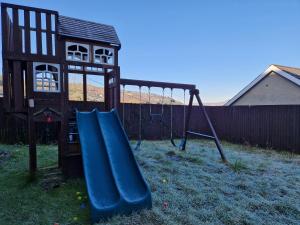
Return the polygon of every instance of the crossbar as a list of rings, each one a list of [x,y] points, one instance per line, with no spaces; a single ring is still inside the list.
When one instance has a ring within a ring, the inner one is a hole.
[[[187,134],[195,135],[198,136],[210,139],[215,140],[215,137],[208,135],[195,132],[191,131],[186,131]]]
[[[126,79],[120,79],[120,84],[123,85],[129,85],[143,87],[141,86],[149,87],[168,88],[173,89],[177,89],[192,90],[196,88],[196,86],[191,84],[173,83],[166,82],[150,81],[144,80]]]

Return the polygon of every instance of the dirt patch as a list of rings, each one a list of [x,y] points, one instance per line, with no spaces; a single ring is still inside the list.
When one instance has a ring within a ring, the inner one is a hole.
[[[40,185],[41,186],[43,190],[48,191],[53,189],[56,188],[60,187],[64,182],[64,178],[61,171],[57,168],[46,168],[48,169],[44,169],[44,171],[43,176],[41,180]]]

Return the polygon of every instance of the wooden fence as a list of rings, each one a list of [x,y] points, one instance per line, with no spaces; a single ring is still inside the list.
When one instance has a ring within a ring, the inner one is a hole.
[[[220,139],[235,143],[239,143],[276,149],[281,150],[288,150],[296,153],[300,153],[300,105],[287,105],[285,106],[236,106],[232,107],[218,106],[208,106],[206,109],[210,117]],[[149,112],[149,105],[145,103],[142,107],[142,138],[151,140],[158,139],[166,139],[170,137],[171,118],[170,117],[170,106],[165,106],[163,120],[161,123],[158,117],[151,119]],[[0,141],[8,143],[26,143],[26,123],[18,119],[11,118],[10,121],[5,117],[3,111],[0,111]],[[134,139],[138,138],[139,132],[139,105],[133,104],[124,104],[124,126],[130,139]],[[57,132],[56,124],[41,124],[37,126],[37,137],[40,143],[56,142]],[[183,120],[184,110],[183,106],[173,106],[173,136],[180,138],[182,137],[184,124]],[[195,106],[191,116],[191,130],[204,132],[208,132],[208,128],[198,107]],[[152,105],[152,113],[161,113],[161,105]],[[123,119],[123,108],[121,105],[119,114],[122,121]]]
[[[289,151],[300,153],[300,105],[287,105],[285,106],[236,106],[232,107],[222,106],[207,106],[206,109],[220,139],[235,143],[248,144],[250,145]],[[148,105],[142,105],[143,124],[143,137],[146,139],[158,139],[161,137],[164,139],[170,137],[170,106],[164,108],[165,115],[164,124],[162,135],[160,133],[160,122],[155,122],[151,123],[149,116]],[[138,105],[131,105],[129,104],[125,106],[125,127],[130,138],[136,138],[138,134]],[[190,126],[192,131],[208,132],[208,127],[199,108],[195,106],[192,111]],[[183,130],[183,106],[173,106],[173,134],[178,137],[181,137]],[[156,106],[158,111],[160,106]]]

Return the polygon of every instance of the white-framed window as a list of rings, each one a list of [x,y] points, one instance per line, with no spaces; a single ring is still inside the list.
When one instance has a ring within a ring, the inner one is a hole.
[[[114,63],[114,49],[112,48],[107,48],[98,46],[94,46],[94,63],[98,64],[102,64],[113,65]]]
[[[33,64],[33,73],[34,91],[37,92],[60,92],[60,68],[58,64],[41,63],[35,62]]]
[[[73,61],[89,62],[89,45],[86,44],[82,44],[70,42],[66,42],[66,60]]]

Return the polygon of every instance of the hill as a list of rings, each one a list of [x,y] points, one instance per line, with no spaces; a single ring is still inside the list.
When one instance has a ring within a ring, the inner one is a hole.
[[[102,87],[98,87],[91,85],[87,85],[87,100],[90,101],[104,101],[104,88]],[[72,100],[83,100],[83,94],[82,84],[75,83],[71,83],[69,86],[69,99]],[[140,96],[139,92],[133,91],[125,91],[124,96],[124,102],[126,103],[130,103],[139,104],[140,102]],[[162,102],[162,96],[157,94],[152,93],[150,97],[151,99],[151,104],[161,104]],[[171,100],[174,104],[178,105],[182,105],[183,103],[169,97],[165,96],[163,102],[164,100],[164,104],[171,104]],[[141,104],[145,104],[149,103],[149,97],[148,93],[146,93],[142,92],[141,97]],[[121,90],[121,102],[123,102],[123,93]]]

